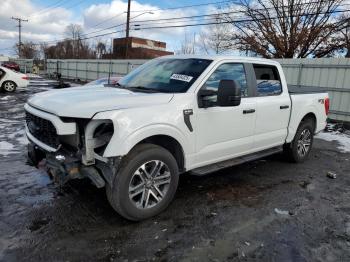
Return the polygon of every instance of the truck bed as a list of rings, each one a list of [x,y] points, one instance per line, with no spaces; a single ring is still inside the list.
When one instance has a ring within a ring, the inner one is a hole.
[[[310,86],[304,86],[292,85],[288,85],[288,87],[289,93],[294,95],[301,94],[305,94],[322,93],[326,93],[327,91],[327,89],[326,88]]]

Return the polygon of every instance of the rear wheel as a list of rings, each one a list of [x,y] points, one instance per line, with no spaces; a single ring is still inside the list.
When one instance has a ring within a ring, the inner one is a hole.
[[[2,89],[6,92],[13,92],[15,91],[17,86],[16,83],[15,83],[12,81],[5,81],[2,85]]]
[[[314,124],[312,120],[309,119],[302,122],[301,123],[298,128],[294,138],[293,140],[290,144],[286,144],[284,147],[284,151],[289,160],[293,162],[302,162],[307,159],[308,156],[311,150],[313,144],[314,128]]]
[[[159,146],[151,144],[142,144],[135,147],[123,160],[120,168],[114,180],[111,185],[107,185],[106,190],[108,200],[114,209],[121,215],[127,219],[137,221],[149,218],[160,213],[170,204],[175,194],[178,183],[178,168],[176,160],[170,152]]]

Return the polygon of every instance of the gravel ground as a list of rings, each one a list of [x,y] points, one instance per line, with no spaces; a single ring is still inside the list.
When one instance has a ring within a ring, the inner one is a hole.
[[[104,191],[95,188],[86,181],[73,181],[60,191],[50,180],[43,170],[37,170],[27,165],[23,124],[24,116],[23,105],[29,96],[46,88],[31,87],[26,90],[18,90],[14,95],[0,93],[0,261],[7,261],[350,261],[350,153],[337,142],[327,136],[326,140],[316,139],[309,160],[302,164],[292,164],[285,161],[282,155],[275,155],[261,160],[222,170],[203,177],[198,177],[185,174],[181,176],[178,192],[171,206],[159,216],[140,223],[133,223],[125,220],[115,213],[108,203]],[[337,174],[336,180],[326,176],[329,170]],[[342,142],[349,145],[350,137],[342,135]]]

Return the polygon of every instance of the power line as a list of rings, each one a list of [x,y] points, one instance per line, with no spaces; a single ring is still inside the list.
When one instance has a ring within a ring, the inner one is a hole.
[[[181,25],[161,26],[155,26],[140,28],[132,29],[138,31],[138,30],[157,29],[177,28],[186,27],[191,27],[207,25],[224,24],[235,23],[239,23],[257,21],[269,20],[273,20],[281,18],[281,16],[277,16],[279,17],[274,17],[255,19],[250,19],[252,18],[246,19],[234,20],[228,21],[224,21],[220,20],[220,21],[204,23],[190,24]],[[347,10],[342,10],[327,12],[308,13],[292,16],[295,17],[300,17],[314,15],[321,14],[325,14],[332,13],[330,14],[337,13],[342,13],[350,11],[350,9],[345,9]]]
[[[221,21],[203,23],[189,24],[180,25],[158,26],[152,26],[152,24],[149,24],[149,27],[141,27],[133,29],[134,31],[152,29],[159,29],[172,28],[176,27],[178,28],[185,27],[189,27],[209,25],[219,24],[224,23],[245,22],[254,21],[250,19],[240,19],[238,20],[225,21],[219,20]],[[171,21],[172,20],[185,19],[191,19],[195,18],[197,19],[201,17],[215,16],[217,17],[224,14],[240,13],[243,11],[232,11],[230,12],[226,12],[217,14],[213,14],[193,16],[189,16],[177,18],[168,18],[156,20],[153,19],[151,20],[135,21],[131,23],[143,22],[156,21],[158,22],[162,20],[163,21],[170,21],[166,23],[179,23],[179,21]],[[309,13],[305,13],[300,15],[294,16],[297,17],[313,15],[332,13],[341,13],[350,11],[350,9],[344,9],[340,10],[336,10],[325,12]],[[101,34],[89,37],[81,38],[79,40],[85,40],[89,39],[108,35],[126,31],[124,30],[117,30],[119,31],[114,31]],[[126,24],[124,23],[117,25],[86,34],[82,35],[87,35],[108,30],[109,29],[117,27]],[[272,17],[270,18],[259,19],[261,20],[272,19],[277,19],[281,17]],[[51,41],[47,42],[48,43],[52,42],[57,43],[66,39]],[[206,20],[210,20],[215,18],[206,18]],[[310,3],[304,3],[309,5]],[[343,5],[349,5],[348,3]]]
[[[91,28],[91,29],[95,28],[100,25],[106,22],[114,19],[126,13],[124,12],[122,13],[120,13],[104,20],[103,20],[100,22],[96,24],[89,28]]]
[[[125,21],[124,23],[119,24],[111,26],[106,28],[100,29],[96,31],[85,33],[82,34],[82,36],[84,36],[100,32],[115,28],[116,27],[123,26],[121,25],[126,25]],[[141,15],[138,15],[130,18],[130,23],[134,23],[135,22],[131,21],[132,19],[137,17]],[[149,12],[144,12],[147,13]]]
[[[279,16],[275,17],[257,19],[252,19],[250,18],[233,20],[229,21],[221,21],[204,23],[190,24],[180,25],[176,25],[160,27],[152,27],[136,29],[131,29],[133,30],[154,29],[160,29],[173,28],[178,27],[176,28],[183,27],[190,27],[199,26],[210,25],[221,24],[238,23],[255,21],[260,20],[258,21],[267,20],[272,20],[280,18]],[[346,9],[340,11],[326,12],[308,13],[292,16],[295,17],[299,17],[313,15],[320,14],[324,14],[338,12],[336,13],[349,12],[350,10],[350,9]],[[117,30],[119,31],[115,31],[93,36],[80,39],[81,40],[85,40],[97,37],[108,35],[125,31],[126,30]]]
[[[61,1],[57,1],[56,4],[51,5],[48,7],[43,9],[38,12],[34,13],[28,17],[34,17],[48,12],[62,6],[66,4],[72,0],[59,0]],[[86,0],[83,0],[79,1],[79,2],[69,6],[67,6],[67,10],[68,9],[72,8],[80,4]]]
[[[184,21],[175,21],[178,20],[195,20],[201,18],[207,17],[211,17],[212,18],[202,19],[205,20],[216,19],[223,15],[229,15],[235,13],[243,13],[246,11],[241,10],[238,10],[234,11],[218,13],[201,15],[189,16],[175,17],[159,19],[153,19],[143,20],[131,21],[130,23],[135,25],[133,26],[140,26],[140,24],[148,23],[149,22],[156,22],[151,24],[168,23],[173,23],[186,22]],[[123,23],[115,25],[106,28],[100,29],[96,31],[91,32],[82,34],[84,36],[101,32],[121,26],[126,24],[127,23]],[[315,2],[310,2],[306,3],[303,4],[306,4],[317,3]],[[349,5],[350,5],[350,4],[344,4],[341,6]],[[255,9],[258,11],[264,9]],[[271,8],[267,8],[270,9],[274,9],[272,6]],[[172,21],[170,22],[165,22],[167,21]],[[282,6],[285,7],[289,7],[287,6]]]
[[[134,10],[130,12],[143,12],[152,11],[157,12],[155,11],[172,10],[188,8],[203,6],[214,5],[223,3],[234,2],[231,0],[227,0],[225,1],[211,2],[207,3],[199,4],[188,5],[175,7],[166,8],[158,9],[140,10]]]
[[[183,6],[168,8],[159,9],[145,10],[130,10],[130,14],[132,12],[148,12],[157,11],[170,10],[186,8],[202,6],[217,4],[223,3],[232,2],[232,0],[225,0],[227,1],[222,1],[214,2],[199,4]],[[112,17],[106,19],[96,24],[91,27],[92,29],[97,27],[97,26],[102,24],[113,19],[122,15],[127,12],[123,12]],[[91,34],[103,31],[116,27],[123,25],[125,25],[125,23],[116,25],[97,31],[82,34],[85,35]]]
[[[40,14],[46,13],[47,12],[53,9],[57,8],[61,6],[65,3],[69,1],[70,0],[61,0],[57,1],[57,2],[53,4],[48,6],[48,7],[42,9],[37,12],[32,13],[29,17],[34,17]]]
[[[242,10],[237,10],[235,11],[226,12],[218,13],[201,15],[189,16],[176,17],[166,18],[157,19],[139,20],[129,22],[132,24],[138,23],[155,22],[164,23],[164,21],[184,20],[185,19],[194,19],[204,17],[213,17],[211,16],[218,17],[223,15],[227,15],[235,13],[242,13],[246,12]],[[126,23],[122,23],[120,24],[115,25],[105,28],[92,32],[83,34],[83,35],[87,35],[97,33],[111,29],[125,24]],[[309,2],[307,3],[299,4],[302,5],[311,4],[314,3],[319,3],[317,2]],[[269,9],[274,9],[274,7],[269,7],[271,8],[266,8]],[[350,5],[350,4],[344,4],[341,6],[349,5]],[[264,9],[255,9],[258,11]],[[282,8],[287,7],[289,6],[283,6],[284,7]]]
[[[232,2],[232,0],[225,0],[227,1],[222,1],[206,3],[200,4],[183,6],[167,8],[158,9],[142,10],[130,10],[131,14],[133,12],[145,12],[160,11],[167,10],[180,9],[194,7],[210,5],[218,4],[223,3]],[[91,28],[95,28],[99,25],[100,25],[117,17],[126,13],[126,11],[122,13],[121,13],[106,19],[92,26]]]
[[[243,10],[234,10],[236,11],[231,11],[218,13],[208,14],[201,15],[187,16],[168,18],[158,19],[140,20],[133,21],[132,23],[139,23],[146,22],[161,21],[174,20],[188,18],[209,17],[207,16],[219,16],[231,14],[236,13],[244,13],[247,11]],[[308,2],[297,4],[300,5],[307,5],[315,3],[319,3],[319,1],[316,1],[312,2]],[[253,10],[255,11],[262,11],[266,9],[265,8],[262,8],[258,9]],[[343,5],[339,5],[339,7],[344,6],[350,5],[350,4],[341,4]],[[285,8],[290,6],[286,5],[284,6],[279,7],[281,8]],[[267,9],[275,9],[275,7],[268,7]]]
[[[69,9],[77,6],[84,2],[86,0],[82,0],[72,5],[68,6],[67,5],[67,9]]]

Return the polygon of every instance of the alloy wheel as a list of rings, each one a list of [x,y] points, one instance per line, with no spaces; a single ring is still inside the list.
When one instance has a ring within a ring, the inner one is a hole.
[[[129,198],[137,208],[142,209],[146,209],[151,208],[155,206],[160,203],[167,193],[171,182],[171,175],[169,167],[163,162],[159,160],[152,160],[143,164],[137,168],[132,177],[130,181],[129,188]]]
[[[15,84],[11,82],[6,82],[4,85],[4,90],[8,92],[10,92],[14,91],[15,87]]]
[[[303,133],[301,133],[297,143],[297,148],[298,154],[302,157],[304,157],[309,152],[311,145],[311,133],[309,129],[306,129],[301,132]]]

